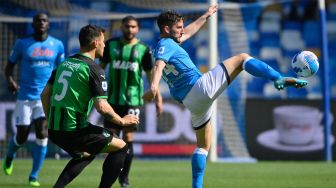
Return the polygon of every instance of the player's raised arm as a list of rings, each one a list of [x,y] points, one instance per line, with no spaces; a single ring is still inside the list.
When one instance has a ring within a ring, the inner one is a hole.
[[[186,27],[185,27],[183,36],[181,38],[181,42],[183,42],[188,39],[196,33],[205,23],[209,17],[213,14],[217,12],[218,6],[217,4],[210,6],[206,12],[201,16],[193,22]]]

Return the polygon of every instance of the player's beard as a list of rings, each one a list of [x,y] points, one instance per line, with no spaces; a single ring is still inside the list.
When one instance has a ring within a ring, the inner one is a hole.
[[[135,34],[124,34],[123,37],[126,41],[130,42],[134,37],[135,39]]]
[[[181,44],[181,41],[179,39],[182,37],[176,38],[178,37],[171,36],[170,38],[174,40],[176,43]]]

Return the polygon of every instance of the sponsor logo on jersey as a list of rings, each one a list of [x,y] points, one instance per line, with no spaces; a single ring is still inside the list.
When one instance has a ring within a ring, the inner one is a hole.
[[[33,64],[34,67],[46,67],[50,66],[50,62],[48,61],[34,61]]]
[[[139,64],[135,62],[126,61],[114,60],[113,63],[113,68],[115,69],[119,69],[128,70],[136,72],[139,68]]]
[[[34,49],[31,55],[33,57],[52,57],[53,55],[53,51],[49,50],[48,48],[44,49],[40,48],[34,48]]]

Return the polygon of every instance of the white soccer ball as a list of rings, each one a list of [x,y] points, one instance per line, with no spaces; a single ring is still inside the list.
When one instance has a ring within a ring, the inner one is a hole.
[[[310,51],[302,51],[298,53],[293,57],[291,65],[292,69],[296,74],[297,76],[302,77],[309,77],[313,75],[317,72],[319,68],[319,64],[317,56],[312,52]]]

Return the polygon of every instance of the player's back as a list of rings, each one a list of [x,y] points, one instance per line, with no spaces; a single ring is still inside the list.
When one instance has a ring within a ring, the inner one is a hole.
[[[68,58],[58,67],[56,72],[52,74],[52,78],[54,77],[51,111],[53,119],[51,121],[54,127],[53,129],[61,129],[60,125],[65,125],[67,126],[62,128],[69,131],[74,130],[80,127],[87,127],[87,116],[92,106],[92,99],[95,95],[95,87],[103,87],[100,83],[96,82],[95,77],[101,76],[105,77],[103,70],[91,59],[82,55],[77,54]]]

